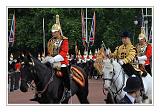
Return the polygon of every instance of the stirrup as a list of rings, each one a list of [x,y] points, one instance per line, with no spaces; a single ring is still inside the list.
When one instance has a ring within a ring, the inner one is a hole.
[[[60,102],[63,102],[64,100],[68,99],[72,96],[71,91],[72,90],[65,89],[63,93],[63,94],[62,98]]]
[[[147,98],[149,97],[145,94],[142,95],[143,100],[149,99]]]
[[[148,97],[144,92],[144,91],[141,92],[142,96],[143,101],[144,100],[148,99]]]

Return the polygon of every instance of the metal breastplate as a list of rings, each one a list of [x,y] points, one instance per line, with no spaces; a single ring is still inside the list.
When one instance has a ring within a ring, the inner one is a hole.
[[[142,56],[145,55],[145,50],[146,52],[147,45],[143,46],[139,46],[138,49],[138,56]]]
[[[62,41],[59,41],[54,39],[50,39],[48,42],[48,51],[49,55],[53,56],[53,57],[59,54],[59,51]]]

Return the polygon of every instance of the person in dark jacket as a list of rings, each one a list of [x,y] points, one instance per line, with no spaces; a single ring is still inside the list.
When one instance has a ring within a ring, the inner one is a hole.
[[[123,90],[126,92],[125,96],[120,100],[120,104],[132,104],[136,103],[136,99],[139,98],[139,97],[141,93],[142,92],[140,92],[142,88],[140,78],[134,75],[133,75],[127,79],[126,85]]]

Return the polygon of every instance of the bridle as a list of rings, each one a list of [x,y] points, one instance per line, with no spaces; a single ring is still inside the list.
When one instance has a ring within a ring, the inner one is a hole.
[[[21,81],[27,82],[25,83],[27,84],[30,89],[31,87],[31,90],[34,90],[36,88],[31,79],[30,81],[29,81],[24,78],[21,77]],[[22,68],[24,67],[24,62],[21,62]]]
[[[51,75],[51,76],[47,82],[44,87],[41,91],[37,91],[37,87],[40,83],[39,81],[36,85],[35,87],[32,82],[29,82],[25,79],[20,79],[26,82],[28,86],[32,88],[32,90],[35,89],[36,91],[36,95],[37,93],[38,97],[41,97],[42,95],[47,89],[49,85],[53,80],[53,75],[54,77],[53,72],[53,70],[51,70],[51,72],[47,75]],[[37,73],[37,71],[35,67],[35,64],[32,58],[31,57],[31,62],[29,62],[29,65],[33,66],[32,67],[31,71],[34,75],[35,74],[34,76],[33,74],[33,79],[35,79],[35,76]]]
[[[103,78],[104,82],[103,87],[103,92],[106,96],[105,91],[109,91],[111,93],[111,97],[112,97],[114,103],[115,103],[114,99],[118,96],[117,95],[121,94],[122,91],[125,84],[125,76],[124,72],[122,68],[121,69],[118,74],[119,75],[115,78],[115,75],[116,77],[114,67],[113,69],[113,74],[112,78]],[[119,89],[115,86],[116,91],[113,91],[111,88],[112,85],[115,85],[115,83],[119,77],[121,73],[122,70],[122,72],[123,82],[121,88]],[[104,87],[105,83],[105,80],[107,80],[111,82],[111,83],[110,87],[106,88]],[[111,62],[112,66],[114,66],[113,63],[112,64]],[[115,79],[114,81],[114,77]]]

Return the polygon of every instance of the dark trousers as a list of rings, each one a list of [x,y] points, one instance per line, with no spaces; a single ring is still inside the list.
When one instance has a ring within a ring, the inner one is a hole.
[[[15,77],[15,73],[11,73],[13,74],[10,74],[10,91],[13,91],[14,89],[14,85],[15,79],[14,75]]]
[[[142,78],[139,72],[135,70],[131,64],[127,63],[128,64],[123,64],[122,67],[124,71],[129,77],[133,75],[135,75],[139,77],[141,81],[141,85],[143,90],[144,90],[144,86],[143,83]]]
[[[129,77],[134,74],[135,75],[140,76],[140,74],[135,70],[131,64],[127,63],[128,64],[123,64],[122,67],[124,71]]]
[[[150,65],[146,65],[145,68],[146,71],[152,76],[151,70],[151,66]]]
[[[19,89],[19,82],[20,76],[20,72],[15,72],[11,74],[10,77],[10,91],[16,90]]]
[[[64,85],[69,91],[70,89],[70,76],[68,67],[61,67],[61,71],[63,75],[63,79]]]
[[[19,82],[20,76],[20,72],[15,72],[15,85],[14,89],[16,90],[19,89]]]

